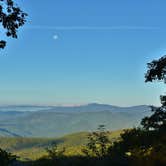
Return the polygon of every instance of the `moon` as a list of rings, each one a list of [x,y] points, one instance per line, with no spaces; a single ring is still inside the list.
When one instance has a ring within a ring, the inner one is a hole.
[[[56,34],[54,36],[53,34],[53,39],[56,40],[60,37]]]

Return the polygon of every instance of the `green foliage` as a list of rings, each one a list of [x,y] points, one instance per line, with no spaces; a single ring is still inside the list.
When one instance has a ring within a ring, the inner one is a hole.
[[[146,130],[163,130],[161,131],[166,132],[166,96],[160,96],[160,98],[162,106],[157,108],[153,107],[151,107],[151,109],[154,113],[149,117],[145,117],[142,121],[141,123]],[[148,82],[148,81],[152,82],[153,80],[164,81],[165,84],[166,82],[166,56],[164,56],[157,60],[154,60],[150,63],[148,63],[148,70],[145,76],[146,80],[144,81]]]
[[[64,152],[65,152],[65,148],[64,147],[60,149],[60,147],[59,149],[56,143],[54,145],[53,143],[50,147],[46,148],[47,154],[48,152],[48,157],[53,160],[57,160],[59,157],[63,156]]]
[[[152,113],[153,114],[142,119],[140,128],[135,128],[130,130],[126,130],[125,132],[121,134],[121,138],[120,141],[116,142],[110,149],[110,155],[115,158],[119,157],[125,161],[130,165],[135,165],[142,166],[140,165],[151,166],[165,166],[166,164],[166,158],[165,160],[166,152],[166,100],[166,96],[162,96],[160,97],[162,106],[160,107],[151,107]],[[151,82],[154,80],[161,80],[166,81],[166,55],[158,60],[155,60],[150,63],[148,63],[148,70],[145,76],[146,80],[145,79],[146,82],[150,81]]]
[[[18,158],[14,155],[13,155],[10,153],[1,149],[0,150],[0,166],[9,166],[11,164],[15,161],[16,161],[16,158]]]
[[[152,82],[154,80],[165,80],[166,76],[165,78],[166,74],[166,56],[165,56],[161,57],[161,58],[157,60],[153,60],[153,61],[147,64],[148,69],[146,74],[145,75],[145,81],[148,82]]]
[[[23,160],[34,160],[42,157],[47,155],[45,148],[50,146],[51,144],[56,142],[59,148],[62,149],[64,146],[66,149],[64,153],[65,156],[72,156],[76,154],[79,155],[84,155],[82,152],[82,147],[83,149],[84,145],[88,143],[88,139],[87,138],[89,134],[88,132],[81,132],[79,133],[75,133],[58,138],[35,138],[15,137],[1,137],[0,140],[0,147],[3,149],[5,149],[19,156]],[[118,131],[107,132],[109,139],[111,142],[116,140],[120,135],[121,132],[122,134],[122,130],[116,130]]]
[[[2,26],[6,32],[5,32],[7,37],[17,38],[17,31],[19,28],[19,27],[23,26],[26,20],[25,21],[25,17],[28,15],[25,13],[15,4],[13,0],[0,0],[0,22]],[[2,40],[0,42],[0,48],[4,48],[6,45],[6,41]]]
[[[153,107],[151,107],[152,111],[153,112],[154,112],[150,117],[146,117],[142,119],[141,124],[145,130],[149,131],[152,130],[158,131],[161,130],[166,131],[166,109],[165,111],[166,107],[164,106],[160,107],[157,107],[159,108]]]
[[[99,125],[98,130],[95,132],[90,133],[88,136],[88,143],[86,144],[86,148],[85,148],[82,150],[85,155],[88,156],[92,156],[100,158],[108,155],[108,151],[109,147],[111,144],[111,143],[108,136],[108,132],[106,131],[105,130],[105,126],[103,125]]]

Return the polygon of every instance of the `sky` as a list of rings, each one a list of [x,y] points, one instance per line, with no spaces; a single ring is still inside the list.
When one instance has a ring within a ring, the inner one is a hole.
[[[166,54],[166,12],[165,8],[166,4],[166,0],[124,0],[63,0],[48,0],[42,2],[38,0],[16,0],[17,4],[28,13],[27,24],[18,31],[18,39],[7,39],[7,47],[0,52],[0,104],[27,104],[50,105],[76,105],[95,102],[123,106],[139,105],[142,104],[159,105],[160,101],[159,96],[165,92],[165,84],[156,82],[152,83],[144,83],[144,76],[147,70],[146,64],[154,59],[157,59]]]

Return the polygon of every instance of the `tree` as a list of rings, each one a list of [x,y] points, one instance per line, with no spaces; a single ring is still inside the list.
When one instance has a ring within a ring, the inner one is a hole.
[[[0,0],[0,22],[2,27],[5,31],[6,36],[8,37],[17,38],[17,30],[22,26],[23,26],[26,21],[25,19],[27,15],[27,14],[20,9],[14,2],[13,0]],[[6,41],[2,40],[0,40],[0,47],[1,49],[5,48],[6,44]]]
[[[12,164],[12,163],[16,161],[17,157],[18,156],[13,155],[10,153],[4,150],[0,149],[0,166],[8,166]]]
[[[166,96],[164,95],[162,96],[160,96],[160,98],[162,106],[160,107],[153,107],[152,105],[151,109],[153,113],[150,117],[146,117],[142,120],[141,124],[143,125],[144,129],[149,130],[159,130],[166,131]],[[165,81],[163,82],[166,83],[166,56],[164,56],[157,60],[154,60],[146,65],[148,65],[148,70],[146,74],[145,75],[145,82],[151,82],[155,80],[161,81]]]
[[[150,117],[146,117],[142,119],[141,124],[145,130],[150,131],[150,130],[159,131],[163,131],[165,130],[166,132],[166,110],[165,106],[157,107],[153,107],[152,105],[151,110],[153,113]]]
[[[64,147],[60,149],[57,144],[58,143],[52,143],[50,147],[49,145],[48,149],[47,147],[46,150],[48,154],[48,158],[52,160],[50,161],[54,163],[52,164],[57,164],[59,159],[62,157],[63,157],[64,153],[66,149]]]
[[[127,165],[136,165],[141,166],[139,165],[156,166],[161,165],[165,166],[166,164],[166,143],[165,145],[166,139],[166,96],[160,96],[161,103],[161,107],[157,107],[151,106],[151,108],[152,114],[149,116],[142,119],[140,128],[137,128],[126,130],[121,135],[120,140],[114,143],[112,147],[110,147],[110,156],[116,160],[116,159],[120,158],[123,162],[127,161]],[[145,82],[152,82],[155,80],[160,81],[164,81],[165,84],[166,82],[166,56],[164,56],[157,60],[154,60],[151,62],[147,64],[148,68],[147,72],[145,75]]]
[[[162,80],[166,81],[166,55],[157,60],[153,60],[153,61],[147,64],[148,69],[146,74],[145,75],[145,82],[152,82],[154,80]]]
[[[98,131],[93,132],[88,135],[88,143],[86,144],[86,148],[82,150],[83,153],[88,156],[92,156],[100,158],[108,155],[108,150],[111,144],[110,139],[109,141],[108,133],[105,129],[105,126],[103,125],[99,125],[99,126],[97,130]]]
[[[26,20],[25,21],[25,17],[28,15],[22,11],[13,1],[14,0],[0,0],[0,23],[3,30],[4,30],[7,37],[17,38],[17,31],[19,28],[19,27],[23,26]],[[2,166],[6,166],[11,165],[15,160],[16,162],[17,157],[6,151],[0,148],[0,165]],[[6,44],[6,41],[2,40],[0,40],[0,47],[1,49],[5,48]]]

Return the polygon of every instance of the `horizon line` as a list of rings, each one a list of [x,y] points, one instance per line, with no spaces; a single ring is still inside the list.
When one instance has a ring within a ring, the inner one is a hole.
[[[39,107],[76,107],[90,105],[94,104],[99,105],[108,105],[116,107],[128,107],[143,106],[152,106],[152,104],[143,104],[127,105],[128,106],[124,105],[126,106],[118,105],[110,104],[106,103],[92,102],[90,103],[74,104],[0,104],[0,107],[20,106],[34,107],[32,106],[36,107],[34,106]]]

